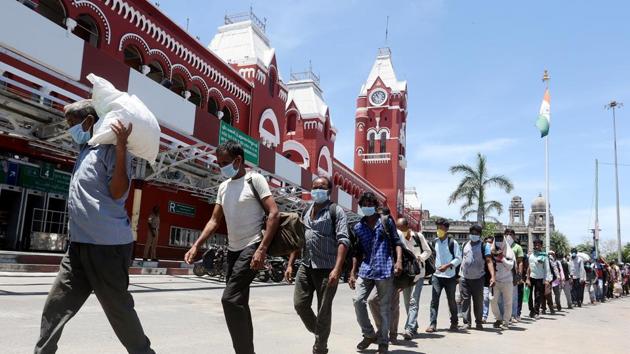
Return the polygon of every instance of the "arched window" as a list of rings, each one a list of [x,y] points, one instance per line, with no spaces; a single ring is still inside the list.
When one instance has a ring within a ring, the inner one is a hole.
[[[214,97],[210,97],[208,100],[208,113],[213,114],[211,115],[217,116],[219,111],[219,107],[217,101]]]
[[[182,96],[184,91],[186,90],[184,79],[179,75],[174,75],[171,80],[172,84],[171,88],[169,89],[178,95]]]
[[[271,71],[269,77],[268,85],[269,95],[273,97],[275,93],[276,75],[275,71]]]
[[[384,153],[386,152],[387,134],[386,132],[382,132],[380,136],[380,153]]]
[[[375,137],[376,133],[374,132],[370,132],[368,136],[368,152],[369,154],[373,154],[375,151]]]
[[[76,19],[77,25],[74,30],[73,33],[94,47],[98,47],[99,43],[99,32],[98,27],[95,21],[91,16],[83,14]]]
[[[201,104],[201,99],[202,99],[200,91],[197,87],[194,86],[189,90],[191,95],[190,96],[187,100],[199,107]]]
[[[222,110],[223,114],[223,115],[221,119],[224,123],[226,123],[230,125],[232,125],[232,114],[229,108],[227,106]]]
[[[297,120],[297,116],[295,113],[291,113],[287,118],[287,133],[295,132],[296,130]]]
[[[124,50],[124,63],[133,69],[141,72],[143,63],[142,57],[139,50],[135,46],[129,45]]]
[[[65,23],[66,13],[64,8],[60,1],[61,0],[40,0],[37,6],[37,11],[43,16],[47,18],[60,26],[65,28]]]
[[[160,83],[163,81],[164,77],[164,73],[163,69],[161,65],[158,61],[154,61],[149,64],[150,71],[147,75],[149,78],[156,82]]]

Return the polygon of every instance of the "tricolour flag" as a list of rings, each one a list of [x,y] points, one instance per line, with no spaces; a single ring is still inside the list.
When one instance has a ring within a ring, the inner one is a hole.
[[[546,88],[543,100],[541,104],[539,115],[536,124],[537,127],[540,131],[542,137],[548,136],[550,125],[550,97],[549,90]]]

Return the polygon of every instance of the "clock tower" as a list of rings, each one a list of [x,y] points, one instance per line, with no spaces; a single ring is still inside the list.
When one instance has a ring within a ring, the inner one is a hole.
[[[355,135],[354,170],[373,184],[387,196],[387,205],[395,218],[404,214],[406,156],[405,145],[407,109],[407,83],[397,79],[392,62],[390,48],[380,48],[375,62],[370,72],[367,80],[362,87],[358,98],[355,119]]]

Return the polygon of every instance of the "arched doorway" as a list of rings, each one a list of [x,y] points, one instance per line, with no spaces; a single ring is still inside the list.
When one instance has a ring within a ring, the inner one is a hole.
[[[83,14],[76,19],[77,25],[74,30],[73,33],[94,47],[99,47],[99,30],[98,26],[93,18],[89,15]]]
[[[59,0],[40,0],[37,6],[37,12],[60,26],[65,28],[66,13],[65,9]]]
[[[149,64],[150,72],[147,74],[147,78],[148,77],[154,81],[160,83],[163,81],[164,77],[164,73],[163,69],[161,65],[158,61],[154,61]]]
[[[142,68],[143,62],[142,57],[137,47],[130,45],[124,49],[124,63],[133,69],[142,72],[141,66]]]

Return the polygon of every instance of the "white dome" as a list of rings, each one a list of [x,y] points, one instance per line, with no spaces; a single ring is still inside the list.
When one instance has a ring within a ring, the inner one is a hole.
[[[545,211],[546,209],[546,201],[544,197],[542,197],[542,194],[539,194],[539,196],[533,200],[531,207],[532,211]]]

